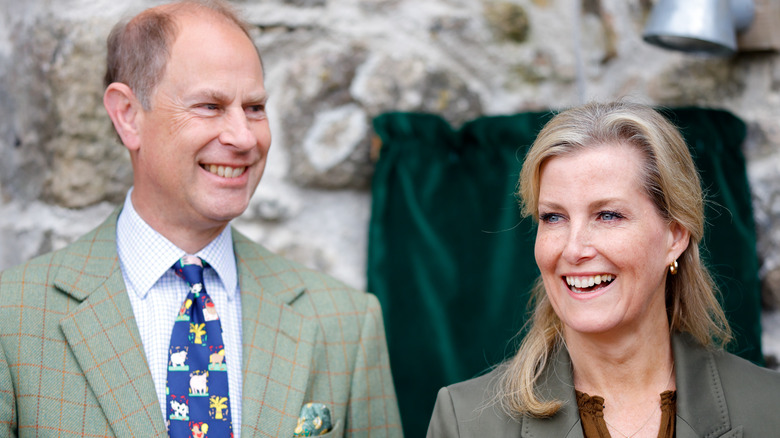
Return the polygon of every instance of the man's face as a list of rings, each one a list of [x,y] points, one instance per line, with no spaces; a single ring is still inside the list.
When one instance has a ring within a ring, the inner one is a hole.
[[[265,110],[266,97],[261,63],[253,44],[239,28],[221,18],[203,14],[178,17],[179,33],[171,49],[164,76],[152,94],[150,111],[141,111],[138,116],[140,146],[133,156],[134,176],[133,202],[140,215],[163,235],[168,228],[199,230],[221,227],[244,211],[262,175],[271,141],[269,126]]]

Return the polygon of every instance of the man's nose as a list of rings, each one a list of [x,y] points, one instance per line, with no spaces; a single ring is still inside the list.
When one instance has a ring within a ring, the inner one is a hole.
[[[250,127],[250,122],[243,110],[237,108],[229,110],[225,116],[224,125],[220,134],[219,139],[222,144],[244,150],[254,147],[257,143],[257,139]]]
[[[590,259],[596,255],[596,251],[593,245],[593,231],[589,225],[585,223],[572,223],[568,233],[563,251],[563,257],[569,263],[574,265]]]

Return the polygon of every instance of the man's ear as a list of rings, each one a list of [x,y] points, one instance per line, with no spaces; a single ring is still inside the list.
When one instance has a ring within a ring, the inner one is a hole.
[[[140,146],[140,137],[139,124],[142,108],[140,103],[131,89],[126,84],[115,82],[109,85],[106,89],[103,100],[104,106],[123,144],[131,151],[137,150]]]

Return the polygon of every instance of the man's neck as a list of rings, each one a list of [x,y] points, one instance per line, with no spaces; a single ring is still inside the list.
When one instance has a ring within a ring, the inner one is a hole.
[[[134,209],[140,218],[145,222],[154,230],[179,248],[183,250],[188,254],[195,254],[204,248],[218,236],[225,228],[229,222],[210,224],[197,224],[193,221],[184,223],[172,223],[144,206],[136,201],[134,193],[131,193],[131,201]]]

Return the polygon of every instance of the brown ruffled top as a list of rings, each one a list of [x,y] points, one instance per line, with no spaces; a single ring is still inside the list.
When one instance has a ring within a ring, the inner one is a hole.
[[[596,395],[592,396],[579,391],[575,391],[581,421],[585,438],[611,438],[603,413],[604,405],[604,398]],[[661,423],[658,435],[658,438],[674,438],[676,411],[676,391],[669,390],[661,393]]]

